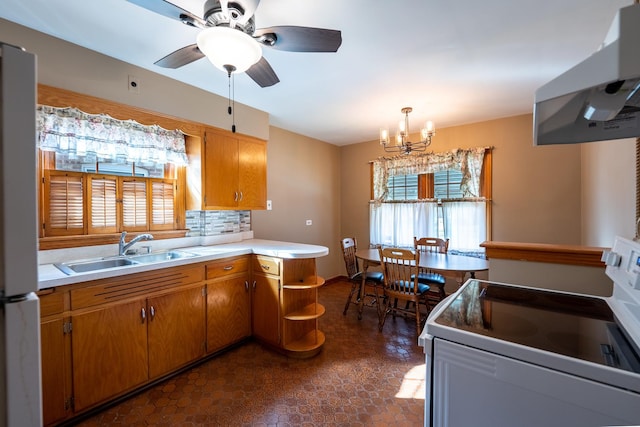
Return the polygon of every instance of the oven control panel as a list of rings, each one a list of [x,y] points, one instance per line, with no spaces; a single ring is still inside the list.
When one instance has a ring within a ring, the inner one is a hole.
[[[609,251],[603,251],[602,260],[606,265],[606,274],[613,280],[616,285],[625,285],[634,290],[640,291],[640,242],[630,240],[620,237],[616,237],[613,248]]]

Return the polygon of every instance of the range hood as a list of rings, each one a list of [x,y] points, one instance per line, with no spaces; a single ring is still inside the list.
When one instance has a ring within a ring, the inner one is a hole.
[[[633,5],[620,9],[617,13],[601,48],[588,58],[566,72],[536,90],[533,115],[534,125],[534,145],[563,144],[620,139],[640,136],[640,5]]]

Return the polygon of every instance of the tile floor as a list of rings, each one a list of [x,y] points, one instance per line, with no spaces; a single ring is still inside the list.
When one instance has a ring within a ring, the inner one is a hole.
[[[350,287],[348,282],[335,282],[320,288],[319,300],[326,308],[326,313],[320,320],[320,326],[327,338],[323,351],[314,358],[303,360],[289,358],[265,349],[255,342],[250,342],[212,359],[145,391],[80,423],[82,427],[99,426],[391,426],[422,426],[424,417],[424,355],[415,340],[414,320],[388,318],[383,333],[378,333],[376,309],[366,307],[362,320],[357,320],[357,307],[353,304],[345,317],[342,312]]]

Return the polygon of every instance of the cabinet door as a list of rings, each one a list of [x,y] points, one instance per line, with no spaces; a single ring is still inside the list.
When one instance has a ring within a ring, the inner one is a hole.
[[[238,185],[241,195],[238,205],[241,208],[249,210],[254,209],[266,209],[266,203],[267,193],[266,189],[267,175],[266,142],[258,140],[244,138],[239,140],[238,144],[239,158],[239,170]]]
[[[148,299],[149,322],[148,327],[149,373],[150,378],[155,378],[186,364],[204,355],[205,329],[205,319],[203,287],[197,286]]]
[[[211,131],[206,131],[205,137],[204,164],[203,170],[204,190],[204,208],[231,207],[237,206],[239,197],[238,178],[238,139],[226,135]]]
[[[122,392],[129,390],[148,380],[147,317],[145,300],[141,299],[133,302],[119,304],[86,313],[73,316],[72,346],[74,405],[76,411],[82,410]]]
[[[46,426],[67,417],[67,403],[71,396],[70,390],[66,387],[67,366],[66,359],[68,355],[63,327],[64,320],[61,318],[53,320],[47,321],[41,323],[41,350],[42,384],[43,422]]]
[[[259,274],[254,275],[252,302],[252,324],[254,336],[265,341],[276,344],[280,344],[280,332],[279,328],[280,322],[280,304],[279,293],[280,283],[278,277],[272,277]]]
[[[225,347],[251,335],[251,299],[247,274],[232,278],[220,280],[207,285],[207,352],[219,350]]]

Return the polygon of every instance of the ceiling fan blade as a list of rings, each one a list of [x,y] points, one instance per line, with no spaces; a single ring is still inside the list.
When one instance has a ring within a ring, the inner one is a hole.
[[[254,36],[265,45],[280,50],[298,52],[336,52],[342,43],[341,31],[328,29],[294,26],[276,26],[266,28],[258,29],[254,32]],[[272,43],[269,39],[274,40]]]
[[[164,68],[171,68],[175,69],[183,66],[200,59],[205,56],[200,50],[196,44],[192,44],[179,49],[167,55],[154,63],[154,64]]]
[[[261,88],[268,87],[274,85],[280,81],[276,74],[270,65],[264,57],[261,57],[261,59],[247,70],[244,72],[251,77]]]
[[[148,10],[159,14],[182,22],[188,25],[203,28],[207,27],[203,19],[165,0],[126,0],[131,3],[135,4]]]

